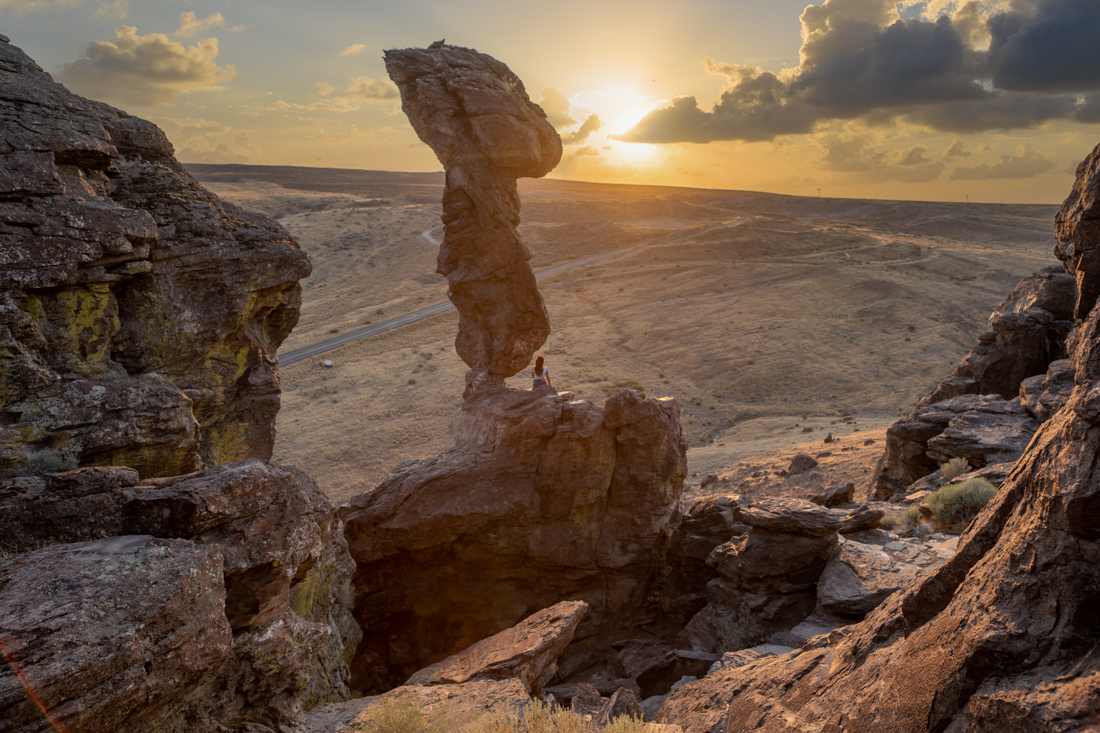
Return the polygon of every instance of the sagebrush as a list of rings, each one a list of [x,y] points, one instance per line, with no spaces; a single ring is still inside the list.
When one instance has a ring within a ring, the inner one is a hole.
[[[987,479],[976,477],[962,482],[946,485],[935,492],[929,497],[928,504],[933,511],[932,524],[939,529],[957,532],[962,531],[996,493],[996,489]]]
[[[571,710],[534,699],[520,710],[503,708],[488,712],[453,711],[443,707],[422,707],[413,702],[389,699],[380,701],[371,707],[356,729],[362,733],[590,733],[591,722],[587,717],[575,714]],[[621,717],[602,730],[608,733],[642,733],[646,723],[640,719]]]

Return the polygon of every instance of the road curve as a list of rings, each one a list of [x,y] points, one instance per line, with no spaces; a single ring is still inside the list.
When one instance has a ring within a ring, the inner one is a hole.
[[[280,367],[286,367],[323,354],[363,339],[433,317],[454,309],[454,305],[449,301],[443,301],[427,307],[384,321],[341,334],[309,346],[285,352],[277,356],[277,361]],[[535,274],[536,279],[540,280],[573,268],[580,267],[605,259],[624,256],[645,247],[645,245],[637,245],[626,248],[602,253],[541,270]]]
[[[277,362],[280,367],[287,367],[369,337],[418,322],[441,314],[455,308],[451,301],[444,301],[394,318],[341,334],[314,344],[277,355]],[[652,245],[636,245],[594,255],[547,268],[535,273],[536,280],[540,280],[574,268],[580,267],[604,260],[624,258],[649,248]],[[728,226],[734,226],[751,220],[752,217],[742,216],[738,221],[719,224],[701,231],[682,236],[670,238],[665,243],[688,239],[712,230]],[[423,237],[428,238],[429,232],[424,232]]]

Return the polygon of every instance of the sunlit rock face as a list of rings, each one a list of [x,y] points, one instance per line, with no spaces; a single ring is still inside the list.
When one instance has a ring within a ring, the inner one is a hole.
[[[420,138],[433,149],[447,171],[443,200],[445,235],[438,259],[438,271],[449,279],[450,296],[461,316],[455,350],[468,366],[495,382],[521,371],[549,335],[549,319],[529,264],[530,254],[518,230],[520,205],[516,184],[518,177],[542,177],[558,164],[562,153],[561,140],[539,106],[530,101],[520,80],[501,62],[472,50],[438,43],[426,49],[391,50],[384,54],[388,73],[401,91],[403,108]]]
[[[607,656],[612,641],[644,635],[640,628],[661,619],[650,603],[669,539],[679,520],[679,501],[687,465],[677,403],[627,390],[607,400],[604,408],[544,388],[530,391],[496,390],[469,398],[454,417],[450,450],[434,457],[401,464],[377,486],[339,509],[351,553],[358,566],[354,581],[357,596],[356,615],[366,634],[352,665],[354,687],[373,693],[398,685],[414,673],[561,600],[584,600],[591,608],[558,662],[561,680]]]
[[[809,640],[800,650],[718,672],[682,687],[667,700],[657,720],[681,725],[687,733],[753,730],[768,732],[809,730],[888,733],[918,731],[1081,731],[1093,728],[1100,717],[1100,615],[1100,412],[1100,311],[1092,302],[1100,288],[1100,271],[1087,253],[1098,248],[1091,207],[1078,205],[1083,195],[1100,187],[1100,147],[1078,171],[1078,181],[1057,222],[1063,241],[1076,236],[1071,264],[1081,293],[1076,312],[1086,314],[1069,339],[1076,383],[1064,406],[1040,428],[995,496],[960,538],[958,552],[935,571],[923,574],[891,596],[862,622],[837,633]]]
[[[173,148],[158,127],[109,106],[71,94],[5,38],[0,41],[0,331],[0,470],[65,458],[83,465],[117,464],[135,467],[143,477],[174,475],[220,463],[271,456],[279,392],[274,352],[297,321],[301,300],[299,279],[310,274],[309,262],[287,233],[274,221],[219,200],[196,183],[173,157]]]

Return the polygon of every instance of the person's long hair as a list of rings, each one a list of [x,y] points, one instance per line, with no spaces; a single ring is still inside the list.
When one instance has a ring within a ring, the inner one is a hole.
[[[536,357],[534,369],[535,373],[541,375],[543,370],[544,362],[544,356],[540,355]]]

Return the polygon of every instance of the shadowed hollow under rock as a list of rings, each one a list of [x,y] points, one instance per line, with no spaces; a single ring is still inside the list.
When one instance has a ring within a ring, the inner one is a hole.
[[[520,206],[516,183],[518,177],[542,177],[555,168],[562,154],[561,140],[541,109],[529,99],[521,81],[503,63],[474,50],[437,43],[426,49],[386,50],[386,69],[400,90],[403,109],[420,138],[433,149],[446,170],[442,220],[446,230],[438,259],[438,272],[447,277],[450,297],[459,312],[459,331],[455,342],[457,354],[478,374],[490,375],[493,384],[524,369],[549,334],[549,319],[529,263],[531,255],[518,230]]]
[[[447,452],[423,460],[404,463],[375,487],[339,509],[352,555],[356,562],[357,617],[366,634],[352,665],[354,687],[377,692],[397,685],[417,671],[510,626],[534,612],[566,599],[584,601],[591,607],[558,664],[562,680],[605,656],[610,642],[657,620],[647,602],[678,514],[687,457],[676,402],[627,390],[607,400],[604,408],[543,388],[530,391],[490,390],[467,399],[452,421],[452,441]]]

